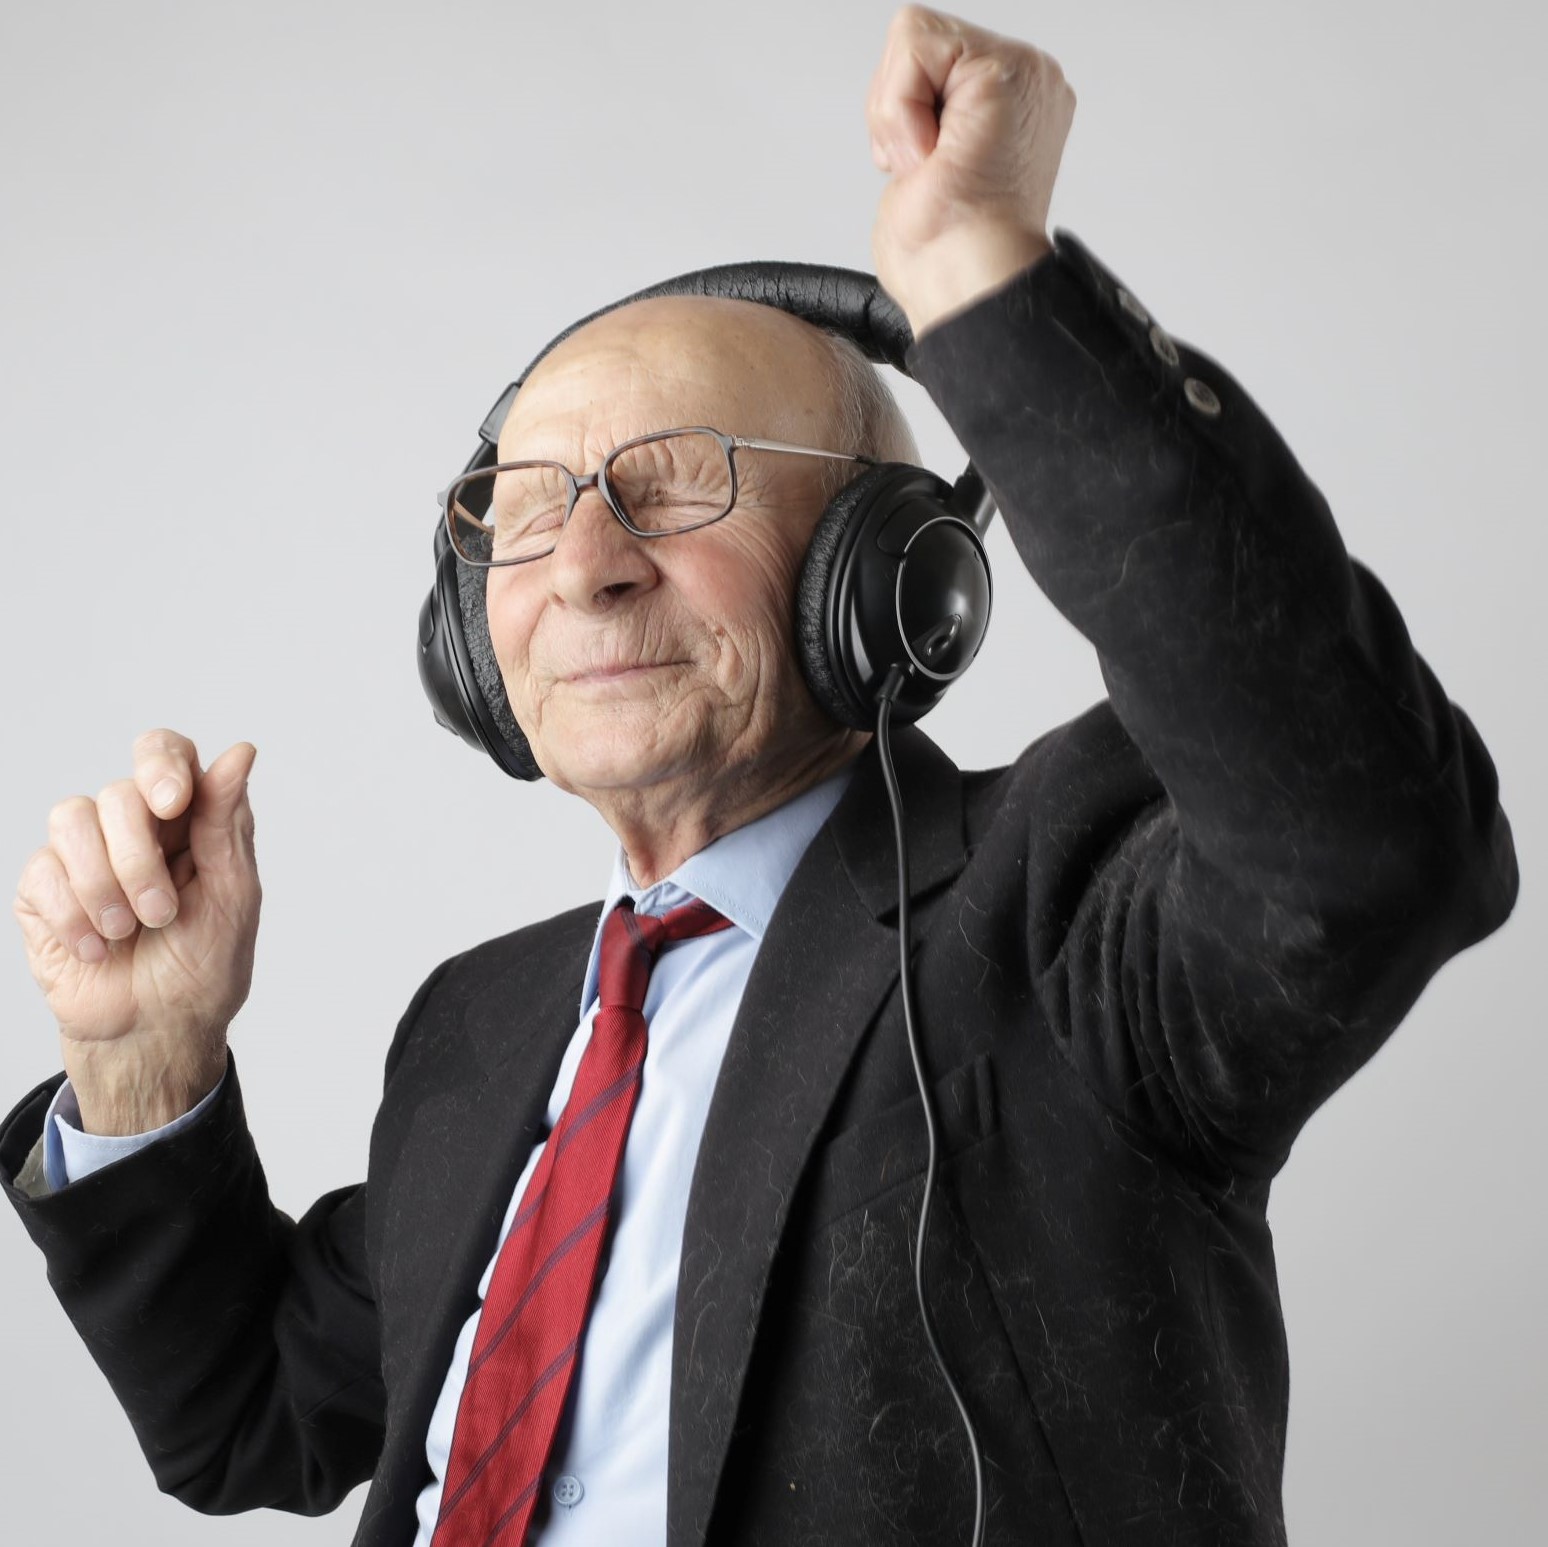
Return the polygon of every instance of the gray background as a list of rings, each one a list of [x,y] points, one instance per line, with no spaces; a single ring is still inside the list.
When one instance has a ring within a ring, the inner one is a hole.
[[[643,283],[710,262],[778,256],[865,266],[881,176],[870,164],[862,103],[892,7],[880,0],[724,4],[24,5],[0,9],[0,485],[9,533],[3,569],[5,759],[0,874],[17,875],[56,800],[125,775],[134,734],[163,723],[192,735],[208,759],[240,737],[261,748],[252,783],[265,902],[254,991],[233,1032],[274,1197],[291,1212],[360,1175],[387,1039],[413,988],[448,953],[602,892],[613,840],[589,808],[550,789],[514,786],[433,724],[410,659],[413,624],[428,583],[434,494],[472,448],[477,422],[512,372],[562,323]],[[1545,1248],[1538,1191],[1538,1096],[1548,1065],[1527,978],[1542,948],[1542,531],[1545,185],[1544,22],[1521,3],[1260,5],[980,1],[972,19],[1051,51],[1080,96],[1051,218],[1080,234],[1174,332],[1222,361],[1253,393],[1331,501],[1350,549],[1382,575],[1451,696],[1468,708],[1496,759],[1528,880],[1505,930],[1443,969],[1389,1046],[1313,1119],[1271,1205],[1294,1369],[1285,1494],[1292,1541],[1325,1544],[1543,1540]],[[21,1228],[0,1219],[3,1536],[164,1543],[347,1542],[363,1495],[321,1523],[275,1516],[208,1522],[156,1494],[124,1419],[66,1323]],[[981,660],[928,726],[965,766],[996,764],[1103,692],[1089,647],[1047,606],[996,527],[997,616]],[[14,935],[0,975],[0,1107],[57,1067],[57,1040]],[[904,382],[927,461],[953,474],[961,455],[927,398]],[[479,845],[456,842],[474,806],[488,814]]]

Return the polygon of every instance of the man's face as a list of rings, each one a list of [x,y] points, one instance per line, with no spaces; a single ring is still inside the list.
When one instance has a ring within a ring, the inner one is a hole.
[[[846,735],[816,708],[800,674],[791,639],[795,579],[823,502],[823,477],[839,464],[782,454],[737,452],[740,488],[735,509],[715,525],[645,541],[627,532],[594,489],[582,493],[552,555],[529,563],[490,570],[487,591],[490,632],[512,706],[544,773],[560,788],[605,802],[653,788],[736,794],[777,787],[789,771],[843,744]],[[500,460],[547,458],[588,473],[616,443],[651,431],[693,425],[832,449],[833,408],[825,351],[806,325],[771,308],[728,300],[673,298],[640,303],[610,313],[570,337],[531,372],[499,436]]]

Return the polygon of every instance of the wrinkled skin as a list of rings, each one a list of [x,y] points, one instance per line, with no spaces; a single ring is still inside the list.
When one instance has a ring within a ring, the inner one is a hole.
[[[721,834],[758,817],[849,761],[869,738],[837,726],[816,707],[800,674],[792,638],[796,578],[835,465],[771,452],[738,452],[741,486],[735,510],[714,525],[660,539],[642,541],[623,528],[595,490],[582,493],[552,555],[489,572],[489,628],[513,709],[546,776],[599,809],[623,842],[635,881],[648,885]],[[553,458],[586,473],[618,442],[653,430],[693,425],[835,450],[835,411],[822,344],[808,324],[752,302],[663,297],[616,310],[579,331],[540,363],[518,395],[500,437],[500,459]]]

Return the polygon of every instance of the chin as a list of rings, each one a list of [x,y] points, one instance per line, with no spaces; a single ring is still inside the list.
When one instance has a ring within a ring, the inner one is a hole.
[[[573,793],[607,789],[642,788],[678,776],[692,760],[687,746],[663,739],[661,723],[655,714],[619,716],[601,724],[589,724],[575,733],[550,736],[543,746],[533,745],[540,766],[553,783]]]

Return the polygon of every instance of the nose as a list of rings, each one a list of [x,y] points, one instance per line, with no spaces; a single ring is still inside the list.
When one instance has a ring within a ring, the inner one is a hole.
[[[631,593],[647,590],[654,585],[658,574],[647,544],[630,533],[617,518],[597,488],[582,489],[568,519],[559,534],[555,548],[546,561],[552,595],[581,612],[606,612]]]

